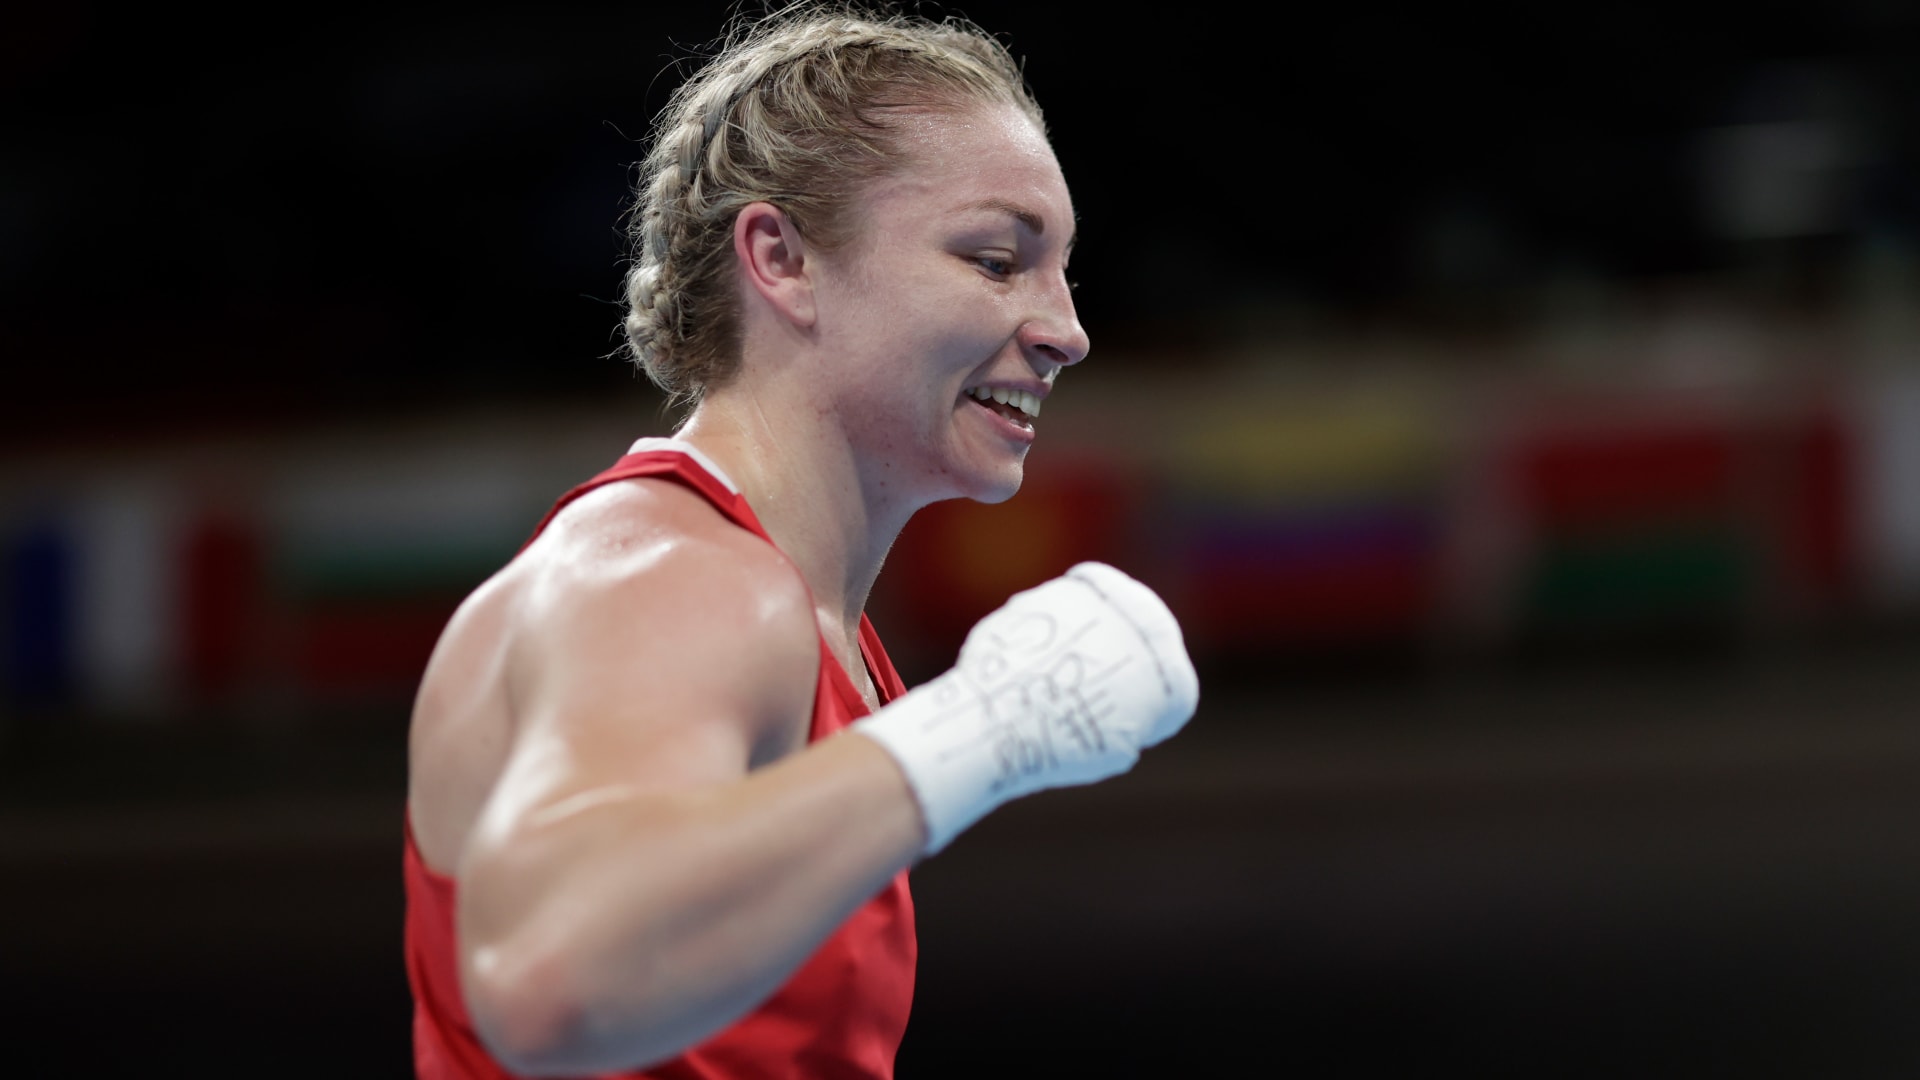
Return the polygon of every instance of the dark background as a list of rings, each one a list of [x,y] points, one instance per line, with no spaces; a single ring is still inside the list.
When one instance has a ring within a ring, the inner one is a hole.
[[[10,29],[6,60],[5,333],[23,390],[85,397],[86,410],[25,409],[7,425],[11,439],[186,409],[254,419],[264,410],[358,410],[477,397],[618,393],[633,380],[611,360],[621,248],[615,225],[650,120],[676,82],[672,66],[719,32],[722,9],[647,5],[324,6],[288,19],[157,8],[125,11],[79,5],[30,8]],[[1241,333],[1240,320],[1281,300],[1329,319],[1498,320],[1500,295],[1561,265],[1626,278],[1749,269],[1753,255],[1714,233],[1695,165],[1697,133],[1718,125],[1838,115],[1872,127],[1873,158],[1842,194],[1833,227],[1790,261],[1810,272],[1869,228],[1917,228],[1915,23],[1908,4],[1853,0],[1832,4],[1308,6],[1279,15],[1216,7],[1126,19],[1110,11],[992,4],[964,9],[1023,54],[1082,214],[1079,304],[1101,339],[1136,341],[1148,328],[1187,351]],[[1486,236],[1483,252],[1444,254],[1446,229],[1466,221]]]
[[[1202,657],[1208,699],[1194,728],[1121,782],[1009,807],[916,874],[924,961],[902,1076],[1250,1073],[1881,1077],[1920,1067],[1915,670],[1911,620],[1853,619],[1765,642],[1650,634],[1602,657],[1433,666],[1395,649]],[[227,448],[339,423],[408,429],[463,410],[540,410],[631,401],[636,428],[659,422],[658,397],[613,356],[622,250],[616,226],[644,134],[688,56],[723,27],[720,6],[482,4],[206,10],[39,4],[8,16],[0,50],[0,465],[9,500],[77,455],[97,461],[210,438]],[[1277,334],[1502,342],[1551,303],[1542,283],[1712,282],[1739,312],[1838,310],[1863,252],[1920,242],[1920,7],[1886,0],[1820,4],[1312,5],[1286,9],[957,6],[1023,54],[1081,213],[1077,300],[1096,347],[1086,376],[1214,372],[1232,350]],[[0,989],[20,1075],[93,1075],[146,1066],[201,1075],[407,1075],[408,1006],[399,943],[405,694],[326,705],[259,699],[127,725],[62,695],[8,697],[0,761]],[[1855,147],[1802,228],[1728,228],[1702,139],[1733,124],[1822,124]]]

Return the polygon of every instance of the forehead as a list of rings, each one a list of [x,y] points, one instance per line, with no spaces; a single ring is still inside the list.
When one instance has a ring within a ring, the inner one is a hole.
[[[907,162],[903,168],[874,183],[865,200],[870,213],[880,216],[907,214],[922,218],[991,213],[994,207],[1021,207],[1036,217],[1049,239],[1065,240],[1073,234],[1074,214],[1070,195],[1053,150],[1036,125],[1015,106],[978,106],[958,111],[918,112],[902,119],[896,135]]]

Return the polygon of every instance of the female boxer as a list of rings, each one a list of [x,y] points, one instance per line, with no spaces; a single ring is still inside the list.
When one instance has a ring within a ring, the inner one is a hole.
[[[953,670],[908,694],[862,612],[889,546],[915,510],[940,499],[1012,496],[1055,378],[1089,351],[1065,278],[1076,218],[1040,114],[1007,51],[972,26],[804,9],[748,28],[679,90],[658,123],[633,216],[626,333],[638,364],[692,410],[673,439],[642,440],[610,470],[565,496],[521,553],[465,601],[426,670],[413,719],[407,851],[408,953],[422,1078],[605,1073],[652,1077],[889,1076],[910,1006],[915,945],[905,870],[1009,797],[1115,774],[1192,714],[1198,689],[1174,620],[1153,593],[1113,568],[1089,563],[1017,597],[974,629]]]

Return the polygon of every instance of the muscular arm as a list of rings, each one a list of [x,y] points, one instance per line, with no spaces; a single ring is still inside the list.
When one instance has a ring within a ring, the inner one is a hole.
[[[514,612],[505,675],[514,721],[506,764],[464,846],[458,869],[462,984],[478,1029],[496,1056],[522,1071],[576,1073],[637,1066],[672,1055],[719,1030],[771,994],[854,909],[918,854],[926,838],[914,798],[889,755],[869,739],[833,738],[752,769],[766,746],[804,741],[819,663],[818,637],[807,593],[790,566],[761,541],[717,520],[706,507],[667,495],[643,527],[617,520],[551,539]]]

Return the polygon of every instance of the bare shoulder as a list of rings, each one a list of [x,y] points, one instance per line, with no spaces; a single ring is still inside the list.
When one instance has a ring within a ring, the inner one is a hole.
[[[798,621],[812,636],[811,600],[793,565],[765,540],[732,523],[702,497],[678,483],[665,480],[638,480],[607,485],[583,496],[565,510],[518,561],[527,589],[521,613],[523,626],[551,623],[568,628],[602,604],[615,604],[620,626],[641,626],[641,618],[683,615],[696,633],[711,618],[746,618],[752,624]],[[595,625],[596,632],[614,628]]]
[[[609,786],[669,789],[723,782],[804,745],[820,655],[809,593],[794,567],[767,542],[728,521],[699,495],[670,480],[638,480],[604,486],[576,500],[516,559],[468,599],[450,624],[428,669],[415,711],[410,795],[417,841],[431,864],[450,870],[484,807],[510,788],[497,812],[510,815]]]
[[[766,541],[731,523],[696,493],[669,481],[641,481],[604,487],[578,500],[526,553],[524,581],[510,668],[523,722],[535,718],[534,702],[558,699],[578,703],[581,695],[643,691],[646,701],[679,701],[689,694],[721,696],[719,704],[750,705],[765,690],[784,703],[792,685],[810,691],[818,660],[818,634],[808,591],[793,565]]]

